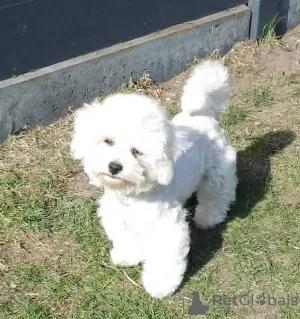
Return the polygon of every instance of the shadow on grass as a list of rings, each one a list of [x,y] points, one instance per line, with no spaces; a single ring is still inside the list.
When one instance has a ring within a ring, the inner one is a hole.
[[[271,132],[254,139],[252,144],[244,150],[238,153],[237,167],[238,175],[237,198],[228,214],[227,220],[213,229],[204,231],[197,229],[192,221],[190,222],[191,232],[191,247],[189,255],[189,263],[185,278],[184,283],[188,281],[193,275],[207,263],[222,246],[223,241],[222,232],[227,228],[227,223],[237,218],[246,218],[251,212],[257,203],[263,199],[268,189],[268,185],[271,178],[271,173],[270,160],[272,156],[278,153],[291,143],[295,138],[295,134],[290,131],[280,131],[276,132]],[[193,196],[186,202],[186,207],[192,213],[189,215],[193,216],[195,207],[197,203],[197,197]]]

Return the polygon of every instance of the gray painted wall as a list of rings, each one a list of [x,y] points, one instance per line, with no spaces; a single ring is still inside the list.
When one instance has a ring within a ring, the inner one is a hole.
[[[252,11],[252,15],[250,33],[250,38],[255,38],[259,37],[262,33],[265,25],[277,15],[279,20],[276,31],[278,35],[284,34],[287,30],[292,28],[300,23],[300,0],[249,0],[248,4],[251,11]]]
[[[287,3],[286,4],[287,7],[288,5],[288,11],[287,9],[288,14],[287,19],[287,29],[293,28],[294,27],[298,24],[300,23],[300,0],[288,0],[290,1],[285,0],[281,2]]]
[[[279,34],[283,34],[288,30],[293,28],[298,24],[300,23],[300,0],[277,0],[277,12],[279,12],[280,21],[279,22],[278,26],[278,30],[277,30]]]

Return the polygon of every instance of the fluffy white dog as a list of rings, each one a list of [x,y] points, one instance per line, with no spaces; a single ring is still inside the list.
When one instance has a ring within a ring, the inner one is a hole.
[[[81,160],[85,171],[93,185],[104,187],[105,191],[99,202],[98,215],[108,236],[113,241],[113,247],[110,253],[112,262],[117,265],[129,266],[143,262],[142,282],[147,292],[153,297],[161,298],[171,294],[176,290],[182,281],[186,268],[190,243],[189,228],[186,218],[186,212],[183,207],[186,200],[196,191],[199,204],[196,208],[194,220],[200,228],[209,228],[223,221],[231,202],[235,201],[236,177],[236,152],[229,143],[218,121],[221,114],[227,107],[230,94],[227,71],[221,63],[209,61],[197,67],[186,83],[181,100],[181,112],[175,116],[172,122],[168,121],[164,108],[154,99],[136,94],[118,94],[108,97],[102,103],[95,102],[80,109],[75,114],[75,125],[71,147],[73,157]]]

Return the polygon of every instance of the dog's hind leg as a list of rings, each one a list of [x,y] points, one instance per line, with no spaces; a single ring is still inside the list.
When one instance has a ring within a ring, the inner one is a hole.
[[[231,203],[235,200],[235,196],[237,180],[236,175],[236,157],[229,153],[225,153],[221,160],[222,161],[219,166],[215,166],[209,170],[206,176],[204,176],[199,185],[197,192],[197,196],[198,204],[195,210],[194,220],[197,226],[204,229],[211,228],[225,220]],[[230,147],[228,151],[232,150]]]

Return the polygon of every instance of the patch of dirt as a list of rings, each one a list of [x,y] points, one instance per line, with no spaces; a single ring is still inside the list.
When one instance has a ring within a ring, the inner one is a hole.
[[[65,182],[65,186],[66,188],[68,193],[73,197],[79,197],[83,198],[98,197],[103,192],[100,189],[93,186],[89,184],[89,180],[88,178],[83,171],[81,171],[69,177]]]
[[[293,49],[288,46],[283,45],[273,46],[267,47],[267,46],[260,50],[257,56],[258,61],[260,65],[264,67],[265,72],[267,72],[273,75],[281,75],[290,74],[296,72],[300,72],[300,49]]]
[[[287,206],[297,207],[300,208],[299,199],[299,190],[297,189],[290,189],[286,190],[282,190],[282,193],[278,195],[279,201],[283,204]]]
[[[19,263],[29,263],[42,261],[56,261],[65,251],[69,251],[74,244],[74,242],[71,237],[57,233],[39,232],[24,232],[20,230],[11,230],[6,232],[0,236],[0,266],[4,271],[8,264],[10,265]]]
[[[160,85],[163,87],[163,92],[161,98],[162,103],[167,106],[173,106],[179,108],[180,106],[180,98],[181,96],[184,83],[187,78],[192,71],[193,67],[190,68],[184,72],[176,76],[170,80]]]
[[[300,74],[300,26],[299,26],[287,34],[279,41],[262,43],[258,44],[257,41],[250,41],[236,44],[221,60],[229,67],[230,79],[234,96],[236,92],[265,82],[265,77]],[[161,98],[164,104],[179,107],[180,103],[180,98],[184,82],[195,66],[191,66],[188,70],[176,76],[169,81],[161,84],[161,87],[164,89]]]
[[[224,265],[221,260],[221,262],[216,262],[213,267],[214,267],[213,271],[211,272],[211,276],[216,285],[222,286],[223,288],[227,285],[229,290],[231,288],[229,287],[233,284],[234,278],[233,274],[234,272],[232,265],[233,264],[227,263],[225,268]],[[221,249],[226,250],[226,246]]]

